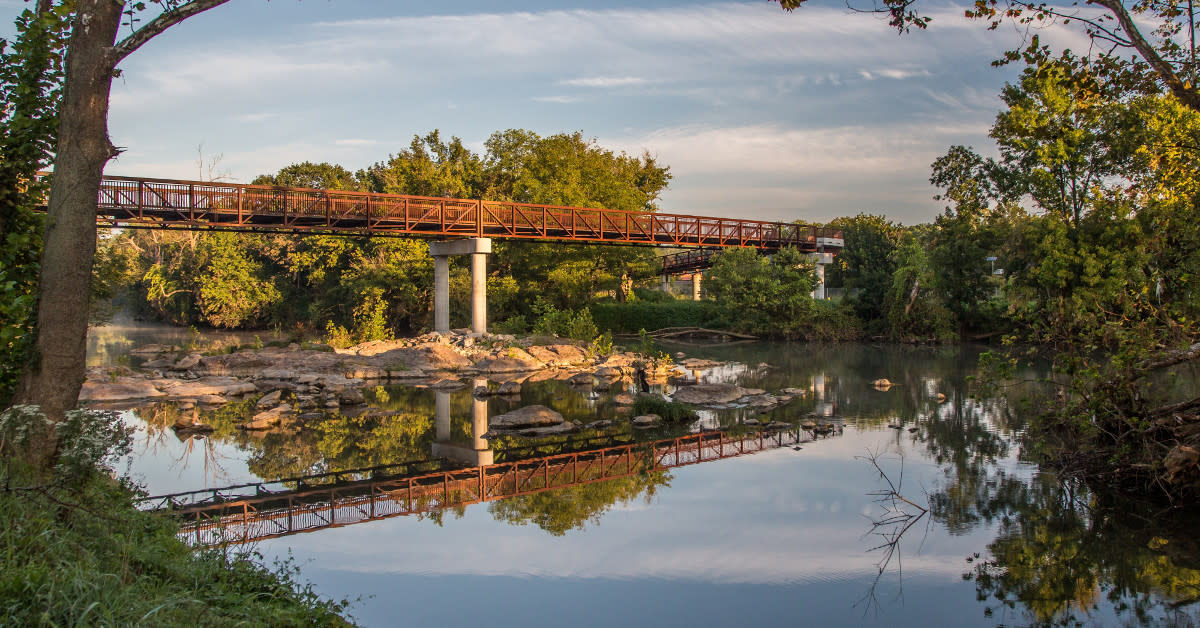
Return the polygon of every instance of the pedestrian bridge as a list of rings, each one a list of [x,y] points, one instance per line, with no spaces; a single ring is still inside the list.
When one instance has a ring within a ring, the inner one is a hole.
[[[412,237],[437,239],[464,238],[519,239],[570,242],[685,247],[753,247],[768,252],[791,246],[807,252],[841,247],[841,231],[791,223],[664,213],[450,198],[118,176],[105,176],[100,184],[97,222],[110,227]]]
[[[693,249],[661,258],[661,274],[666,278],[681,272],[692,272],[693,299],[701,299],[700,275],[697,271],[710,266],[717,250],[728,247],[752,247],[769,254],[790,246],[813,256],[818,286],[812,296],[823,299],[824,268],[844,245],[841,230],[791,223],[650,212],[465,199],[118,176],[103,176],[97,203],[97,224],[117,228],[418,238],[428,238],[434,262],[434,331],[449,332],[449,256],[469,257],[471,272],[471,332],[487,334],[486,263],[493,239],[665,247]]]

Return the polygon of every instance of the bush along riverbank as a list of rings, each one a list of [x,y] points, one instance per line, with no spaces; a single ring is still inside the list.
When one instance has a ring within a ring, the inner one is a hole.
[[[19,405],[0,415],[0,590],[0,625],[27,626],[99,625],[212,625],[349,626],[346,601],[328,601],[297,580],[297,571],[287,563],[264,567],[256,554],[217,550],[196,553],[175,537],[179,526],[171,520],[135,509],[136,489],[110,476],[112,461],[129,450],[130,434],[113,412],[75,411],[55,427],[60,445],[53,470],[40,470],[23,462],[22,455],[39,437],[45,437],[46,422],[34,408]]]

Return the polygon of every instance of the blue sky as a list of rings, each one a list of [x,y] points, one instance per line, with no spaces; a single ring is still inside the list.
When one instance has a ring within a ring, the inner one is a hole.
[[[1016,70],[992,68],[988,63],[1022,36],[1006,27],[994,32],[963,18],[960,6],[926,4],[935,20],[931,30],[900,37],[876,16],[849,13],[842,3],[813,4],[789,15],[773,3],[597,2],[371,2],[363,0],[236,0],[177,26],[126,60],[114,85],[110,125],[113,142],[127,151],[107,168],[110,174],[197,178],[197,155],[220,156],[216,171],[242,182],[298,161],[330,161],[358,170],[406,147],[412,136],[437,128],[479,150],[492,131],[523,127],[544,134],[580,131],[607,147],[639,154],[645,149],[671,167],[675,177],[660,204],[667,211],[746,218],[824,220],[861,211],[880,213],[907,224],[931,220],[941,208],[928,181],[929,164],[952,144],[968,144],[990,152],[987,130],[1001,104],[996,93]],[[14,15],[21,3],[3,0],[0,5]]]

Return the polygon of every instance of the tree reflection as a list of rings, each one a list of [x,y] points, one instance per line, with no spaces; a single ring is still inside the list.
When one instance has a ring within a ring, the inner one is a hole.
[[[489,510],[495,519],[515,525],[533,524],[555,536],[562,536],[572,530],[583,530],[589,522],[594,525],[598,524],[602,516],[618,505],[624,506],[634,503],[640,496],[646,505],[651,503],[659,487],[670,487],[671,475],[666,471],[643,472],[626,477],[513,497],[489,504]]]
[[[964,534],[980,526],[996,527],[996,535],[982,560],[971,557],[964,578],[974,581],[986,615],[1017,613],[1022,624],[1061,625],[1120,622],[1140,624],[1195,625],[1200,609],[1200,552],[1192,532],[1200,521],[1196,516],[1156,512],[1155,505],[1098,491],[1078,480],[1065,480],[1049,472],[1035,472],[1032,477],[997,466],[1009,446],[996,427],[1009,413],[1003,399],[984,403],[954,403],[955,408],[923,422],[919,437],[934,458],[946,465],[947,483],[929,497],[934,518],[956,534]]]

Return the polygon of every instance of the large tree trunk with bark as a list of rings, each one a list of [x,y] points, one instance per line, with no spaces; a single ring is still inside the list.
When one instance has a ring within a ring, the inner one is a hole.
[[[66,58],[66,77],[61,108],[54,173],[49,201],[40,278],[35,351],[17,396],[18,402],[38,404],[51,420],[57,420],[76,405],[84,376],[91,273],[96,247],[96,206],[101,178],[106,164],[117,152],[109,140],[107,122],[111,82],[118,57],[114,45],[124,4],[115,0],[78,0]]]

